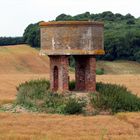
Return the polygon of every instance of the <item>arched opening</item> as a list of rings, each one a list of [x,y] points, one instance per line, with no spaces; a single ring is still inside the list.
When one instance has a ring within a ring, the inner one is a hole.
[[[54,83],[53,86],[54,84],[53,89],[55,91],[59,90],[58,89],[58,68],[59,67],[55,66],[53,72],[53,79]]]
[[[87,64],[86,57],[84,56],[74,56],[75,60],[75,73],[76,87],[75,87],[77,91],[85,91],[86,89],[86,70]]]
[[[78,86],[80,87],[78,87],[80,91],[84,91],[85,89],[85,65],[80,64],[82,65],[79,66],[79,70],[77,71],[79,71],[78,76],[79,77],[78,80]]]

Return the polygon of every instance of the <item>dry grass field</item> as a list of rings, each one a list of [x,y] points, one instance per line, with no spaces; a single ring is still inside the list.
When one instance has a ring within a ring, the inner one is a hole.
[[[99,116],[101,115],[89,117],[79,116],[66,116],[60,115],[38,114],[18,114],[0,113],[0,140],[139,140],[140,138],[140,113],[122,113],[112,116]]]
[[[140,74],[140,63],[132,61],[122,60],[118,60],[116,61],[97,61],[97,68],[103,68],[105,73],[106,74],[110,74],[108,75],[112,74],[116,75],[125,74]]]
[[[140,140],[140,113],[122,113],[111,116],[107,115],[86,117],[84,116],[74,116],[52,115],[47,114],[29,113],[4,113],[0,112],[0,140],[57,140],[114,140]],[[0,88],[1,104],[13,101],[16,97],[16,86],[20,83],[30,79],[47,78],[50,76],[47,74],[42,74],[38,75],[34,74],[18,74],[16,75],[10,74],[8,75],[1,75],[0,78],[1,83]],[[125,85],[131,90],[136,93],[140,95],[140,75],[134,76],[136,75],[104,75],[102,76],[97,76],[97,81],[101,81],[105,82],[121,84]]]
[[[35,49],[30,47],[27,45],[17,45],[13,46],[10,46],[0,47],[0,74],[21,74],[19,73],[30,74],[32,73],[36,74],[43,73],[48,73],[49,71],[49,62],[48,57],[43,56],[39,56],[39,51]]]
[[[0,140],[140,140],[140,113],[120,113],[113,116],[109,115],[85,116],[78,115],[70,116],[51,114],[27,113],[12,113],[0,112]],[[48,71],[49,73],[49,62],[47,57],[38,56],[38,51],[29,47],[25,45],[21,45],[17,46],[0,48],[0,105],[14,101],[16,97],[16,87],[21,83],[28,80],[33,79],[44,78],[49,79]],[[121,69],[116,69],[116,64],[112,68],[113,62],[105,62],[109,64],[109,69],[105,63],[104,69],[108,71],[107,75],[97,76],[97,81],[100,81],[110,83],[114,83],[124,85],[135,94],[139,94],[137,95],[140,96],[140,70],[139,72],[140,65],[133,63],[126,66],[131,68],[133,71],[128,68],[123,68],[125,62],[122,64],[118,63],[118,68],[121,64]],[[98,67],[102,67],[104,62],[98,62]],[[75,76],[71,74],[71,79]],[[129,73],[124,71],[128,69]],[[133,67],[137,68],[134,71]],[[113,75],[114,73],[120,75]]]

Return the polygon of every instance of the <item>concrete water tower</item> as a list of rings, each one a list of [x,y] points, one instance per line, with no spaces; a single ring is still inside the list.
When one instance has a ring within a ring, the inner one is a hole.
[[[89,21],[60,21],[58,22],[44,22],[40,23],[41,31],[41,54],[46,55],[48,55],[50,59],[50,76],[51,90],[54,91],[59,91],[63,92],[69,90],[68,82],[69,82],[68,74],[69,60],[69,56],[74,56],[76,64],[75,69],[76,90],[79,91],[83,91],[94,92],[96,89],[96,55],[103,55],[104,53],[104,41],[103,32],[104,24],[99,22]]]

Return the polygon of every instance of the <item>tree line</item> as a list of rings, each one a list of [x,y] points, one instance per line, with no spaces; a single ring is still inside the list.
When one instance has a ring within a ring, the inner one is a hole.
[[[24,42],[23,37],[0,37],[0,46],[11,45],[23,44]]]
[[[87,20],[96,21],[103,21],[105,25],[104,35],[105,41],[105,48],[106,54],[103,56],[99,56],[98,59],[108,60],[112,60],[123,59],[136,61],[140,62],[140,18],[136,18],[130,14],[124,15],[122,15],[118,13],[115,14],[109,11],[106,11],[106,12],[95,14],[87,12],[73,16],[65,14],[60,14],[59,17],[58,15],[54,21],[70,21],[74,20],[81,21],[89,21]],[[26,28],[22,38],[24,43],[26,43],[32,46],[33,47],[40,47],[40,31],[39,24],[40,22],[37,23],[28,25],[28,27]]]

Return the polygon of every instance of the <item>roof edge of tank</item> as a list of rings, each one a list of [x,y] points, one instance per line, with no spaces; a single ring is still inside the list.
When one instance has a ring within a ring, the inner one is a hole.
[[[104,55],[105,53],[106,52],[102,49],[94,50],[87,51],[89,50],[54,50],[56,51],[52,50],[49,50],[45,49],[47,50],[42,49],[40,52],[40,55]]]
[[[52,21],[50,22],[42,22],[38,25],[40,25],[40,27],[49,26],[63,26],[66,25],[64,26],[77,25],[91,25],[104,26],[104,23],[103,22],[93,21]]]

